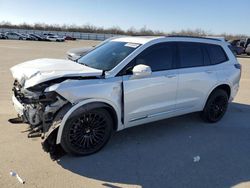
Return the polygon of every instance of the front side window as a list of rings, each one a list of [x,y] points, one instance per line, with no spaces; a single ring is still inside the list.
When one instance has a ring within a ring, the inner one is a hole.
[[[123,42],[111,41],[108,42],[91,51],[87,54],[81,57],[77,62],[79,63],[93,68],[102,70],[107,71],[111,70],[116,66],[129,55],[136,49],[140,46],[140,44]]]
[[[129,63],[118,73],[118,76],[127,75],[131,75],[134,66],[141,64],[149,66],[151,68],[152,72],[158,71],[162,71],[171,69],[175,68],[175,61],[176,47],[175,43],[169,42],[164,42],[166,43],[161,43],[153,45],[147,48],[143,51]]]
[[[202,66],[204,65],[204,61],[203,50],[200,44],[199,43],[185,42],[180,42],[179,44],[178,42],[179,55],[179,59],[180,63],[179,67],[182,68],[195,67]]]
[[[135,61],[135,65],[143,64],[144,65],[150,66],[152,71],[162,71],[171,69],[173,66],[174,56],[175,48],[174,44],[170,43],[161,43],[152,46],[148,48],[136,57],[134,61]]]

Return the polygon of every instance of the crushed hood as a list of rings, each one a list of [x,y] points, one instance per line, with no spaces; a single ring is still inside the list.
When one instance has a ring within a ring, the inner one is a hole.
[[[103,71],[82,65],[69,60],[57,59],[35,59],[37,60],[33,60],[22,63],[15,66],[14,66],[10,69],[13,76],[24,88],[28,88],[47,81],[59,78],[66,77],[74,77],[74,76],[78,77],[101,76]]]

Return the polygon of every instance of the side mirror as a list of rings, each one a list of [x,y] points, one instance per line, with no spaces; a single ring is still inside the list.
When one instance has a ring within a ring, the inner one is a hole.
[[[152,71],[150,67],[146,65],[140,64],[141,65],[137,65],[133,68],[132,73],[133,71],[133,77],[136,78],[141,78],[150,76],[152,73]]]

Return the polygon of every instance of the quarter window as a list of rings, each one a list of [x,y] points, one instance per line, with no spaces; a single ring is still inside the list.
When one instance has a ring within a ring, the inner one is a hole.
[[[228,56],[227,58],[225,51],[221,48],[223,47],[217,45],[213,45],[209,44],[208,46],[207,44],[207,49],[210,59],[212,65],[219,64],[227,61],[228,60]]]

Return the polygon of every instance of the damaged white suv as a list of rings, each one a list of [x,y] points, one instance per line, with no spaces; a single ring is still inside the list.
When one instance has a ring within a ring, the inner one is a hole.
[[[13,98],[14,107],[23,121],[30,124],[32,129],[32,134],[36,134],[42,137],[44,149],[51,153],[55,153],[58,147],[62,147],[67,153],[79,155],[87,155],[98,151],[107,143],[113,131],[118,131],[130,127],[193,112],[200,112],[203,119],[209,122],[216,122],[221,119],[226,111],[228,104],[235,96],[238,90],[241,73],[241,67],[226,43],[216,39],[204,38],[169,36],[171,37],[124,37],[113,39],[91,51],[76,62],[67,60],[47,59],[40,59],[26,62],[12,67],[11,71],[15,80],[13,89],[14,93]]]

